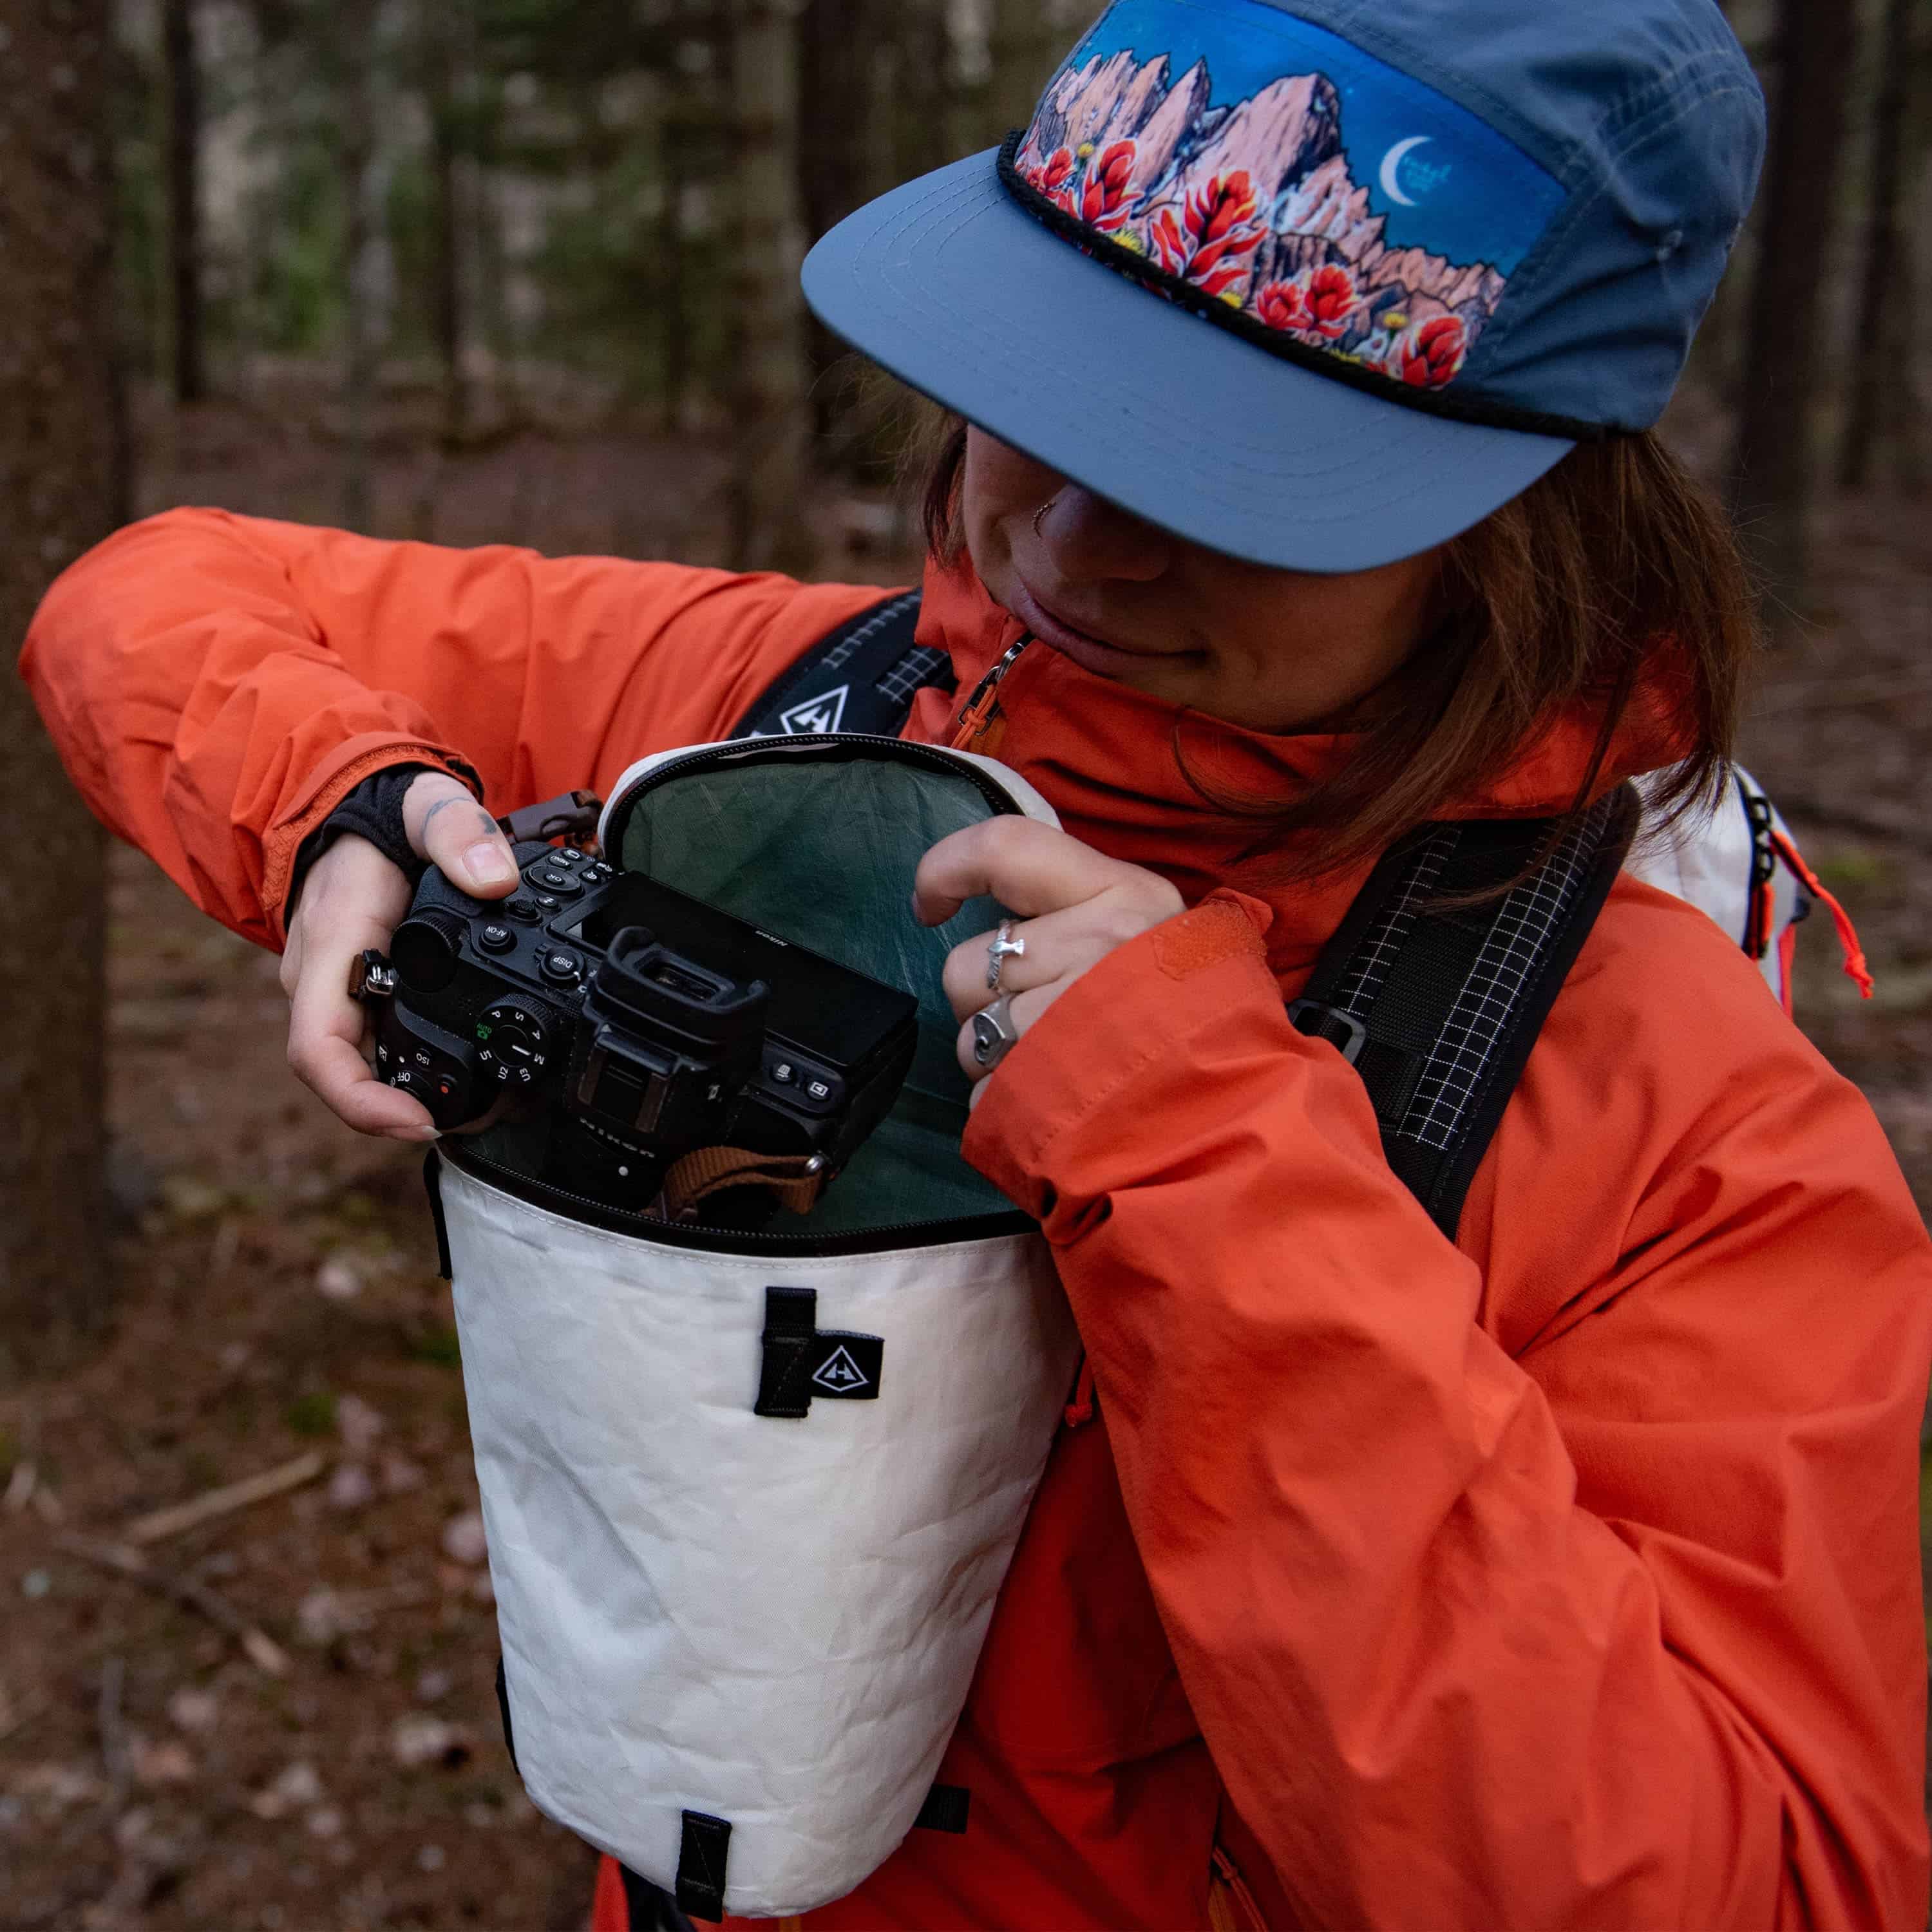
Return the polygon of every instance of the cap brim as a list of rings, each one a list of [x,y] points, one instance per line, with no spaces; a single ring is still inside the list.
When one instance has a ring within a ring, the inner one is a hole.
[[[1008,195],[989,150],[910,182],[863,207],[820,239],[803,266],[806,298],[827,326],[906,382],[1016,448],[1160,528],[1234,557],[1271,566],[1329,574],[1370,568],[1415,554],[1460,535],[1529,486],[1575,446],[1563,440],[1447,420],[1383,400],[1282,359],[1166,302],[1051,232]]]

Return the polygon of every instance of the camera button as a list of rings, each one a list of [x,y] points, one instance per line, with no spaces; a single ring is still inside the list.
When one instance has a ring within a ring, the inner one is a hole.
[[[478,943],[484,951],[492,953],[502,953],[513,950],[516,944],[515,933],[508,927],[502,924],[491,923],[484,926],[478,935]]]
[[[508,917],[527,923],[536,922],[541,916],[541,908],[538,902],[526,896],[520,894],[505,902],[502,910]]]
[[[543,977],[555,985],[575,985],[580,979],[583,970],[581,961],[574,954],[560,950],[548,952],[542,960],[540,970]]]
[[[791,1062],[781,1060],[773,1063],[770,1069],[770,1076],[776,1084],[789,1085],[795,1084],[797,1078],[796,1069]]]
[[[830,1100],[832,1090],[830,1084],[821,1079],[813,1079],[806,1083],[806,1090],[809,1097],[816,1101],[824,1102]]]
[[[546,866],[533,875],[532,882],[547,892],[563,897],[575,897],[583,890],[580,882],[568,872],[553,864]]]

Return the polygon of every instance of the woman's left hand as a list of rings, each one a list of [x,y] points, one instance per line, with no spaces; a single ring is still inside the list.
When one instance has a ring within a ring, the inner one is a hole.
[[[1024,952],[1006,958],[996,990],[987,986],[993,931],[964,941],[949,954],[942,983],[962,1026],[958,1058],[969,1078],[977,1083],[993,1070],[976,1059],[971,1016],[1010,995],[1008,1030],[1022,1035],[1072,982],[1112,951],[1186,910],[1180,893],[1158,874],[1105,856],[1066,833],[1025,818],[1003,815],[947,836],[924,855],[915,877],[914,910],[923,924],[942,924],[972,898],[988,894],[1018,914],[1012,937],[1024,943]]]

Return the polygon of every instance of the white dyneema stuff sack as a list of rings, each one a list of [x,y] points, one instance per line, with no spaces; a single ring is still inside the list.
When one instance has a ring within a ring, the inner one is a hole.
[[[519,1772],[538,1808],[701,1916],[790,1916],[842,1897],[877,1869],[919,1821],[966,1696],[994,1605],[1078,1368],[1078,1340],[1042,1237],[958,1157],[968,1096],[938,969],[951,946],[997,922],[1000,909],[982,901],[935,933],[918,928],[907,910],[914,866],[938,837],[998,811],[1054,820],[1024,781],[988,761],[889,740],[740,741],[644,761],[615,789],[603,822],[606,856],[918,997],[920,1040],[900,1102],[810,1214],[778,1214],[755,1233],[656,1220],[573,1198],[530,1146],[528,1126],[445,1141],[436,1182],[501,1630],[506,1720]]]

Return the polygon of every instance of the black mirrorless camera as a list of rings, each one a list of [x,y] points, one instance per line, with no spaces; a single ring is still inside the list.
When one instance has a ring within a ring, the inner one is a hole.
[[[380,996],[375,1050],[378,1076],[421,1100],[443,1130],[475,1123],[505,1096],[550,1112],[554,1125],[546,1177],[592,1198],[635,1208],[654,1199],[668,1166],[689,1153],[718,1146],[811,1163],[813,1176],[833,1177],[894,1104],[915,1049],[916,1001],[910,996],[638,874],[548,844],[517,845],[520,887],[507,900],[481,902],[460,892],[432,867],[392,940],[389,956],[364,956],[362,993]]]

